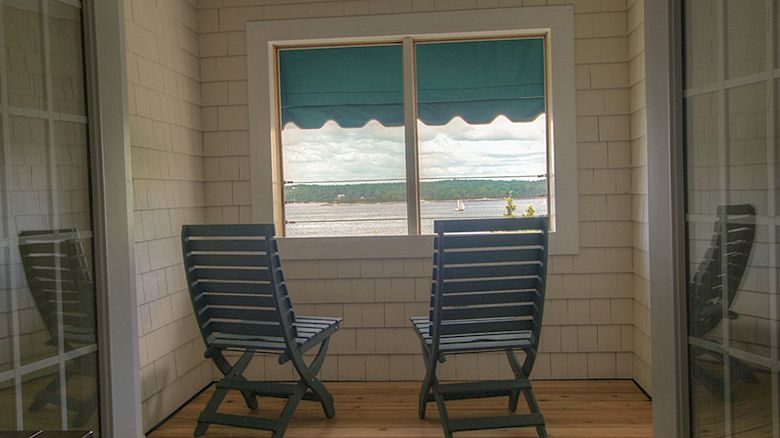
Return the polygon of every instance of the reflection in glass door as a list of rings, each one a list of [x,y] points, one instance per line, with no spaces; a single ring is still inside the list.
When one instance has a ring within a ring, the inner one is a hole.
[[[780,437],[780,382],[778,349],[780,302],[778,295],[778,211],[780,170],[778,144],[778,107],[780,100],[779,28],[780,0],[683,0],[686,207],[687,293],[689,385],[691,435],[695,437]]]
[[[97,430],[99,424],[95,300],[93,282],[90,189],[81,5],[80,0],[0,0],[0,384],[0,430]]]

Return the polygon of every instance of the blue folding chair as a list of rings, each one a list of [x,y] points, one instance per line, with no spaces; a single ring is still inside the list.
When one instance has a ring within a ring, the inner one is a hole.
[[[342,318],[304,317],[295,315],[283,276],[273,225],[185,225],[182,229],[182,244],[187,280],[196,317],[206,348],[205,356],[212,359],[224,377],[217,383],[215,391],[198,420],[195,436],[204,434],[211,423],[273,431],[272,437],[282,437],[299,402],[305,400],[321,402],[326,417],[333,418],[335,414],[332,396],[316,376],[322,366],[331,336],[339,327]],[[277,354],[280,365],[291,361],[300,378],[297,384],[246,380],[242,375],[255,353]],[[258,408],[257,395],[289,399],[278,419],[218,413],[217,409],[230,389],[240,391],[248,408]],[[304,362],[303,353],[319,345],[319,351],[309,365]],[[232,364],[225,358],[224,351],[241,352],[240,358]]]
[[[543,218],[510,218],[475,220],[443,220],[434,222],[435,246],[430,312],[428,316],[410,318],[421,343],[423,356],[427,370],[419,397],[419,416],[424,419],[427,403],[436,401],[445,436],[451,438],[454,432],[474,430],[535,426],[539,436],[546,437],[545,423],[528,379],[537,354],[543,313],[547,265],[548,220]],[[445,361],[446,354],[504,351],[514,374],[515,379],[441,384],[436,377],[437,363]],[[509,411],[515,413],[521,392],[529,405],[530,414],[456,419],[449,419],[445,401],[452,400],[509,396]],[[522,366],[515,355],[515,349],[526,353]]]

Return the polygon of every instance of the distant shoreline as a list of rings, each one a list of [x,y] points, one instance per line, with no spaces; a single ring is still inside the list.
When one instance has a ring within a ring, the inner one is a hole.
[[[330,205],[359,204],[376,204],[399,203],[403,203],[406,201],[372,201],[351,200],[347,201],[338,202],[332,201],[286,201],[285,204],[307,204]],[[496,197],[494,198],[462,198],[447,200],[421,200],[421,203],[435,202],[439,203],[450,202],[455,202],[459,199],[464,202],[471,201],[471,202],[478,201],[505,201],[505,198],[501,197]],[[518,201],[534,199],[542,199],[546,197],[546,195],[541,195],[539,196],[527,196],[513,197],[513,200]]]
[[[429,201],[504,199],[509,196],[519,199],[543,197],[547,191],[547,183],[546,179],[526,180],[485,180],[481,179],[467,180],[450,179],[452,180],[424,181],[420,183],[420,196]],[[336,204],[402,202],[406,201],[406,184],[399,182],[387,183],[320,184],[289,184],[284,187],[284,199],[299,203],[307,203],[316,202]]]

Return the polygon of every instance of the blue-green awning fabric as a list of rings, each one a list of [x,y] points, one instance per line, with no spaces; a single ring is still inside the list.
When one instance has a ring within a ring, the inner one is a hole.
[[[418,116],[426,125],[444,125],[457,116],[472,124],[489,123],[501,114],[515,122],[533,120],[545,111],[544,39],[540,38],[428,43],[416,44]],[[279,56],[282,126],[292,123],[303,129],[315,129],[332,120],[344,128],[360,127],[375,119],[385,126],[403,126],[403,92],[402,45],[384,45],[281,50]]]

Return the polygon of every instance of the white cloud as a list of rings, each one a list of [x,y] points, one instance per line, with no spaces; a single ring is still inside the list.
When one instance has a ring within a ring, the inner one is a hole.
[[[514,123],[501,116],[488,125],[469,125],[458,117],[442,127],[421,125],[418,132],[421,176],[431,178],[538,175],[546,172],[546,123],[543,116],[530,123]],[[295,181],[353,181],[383,179],[403,179],[405,174],[405,157],[402,127],[385,127],[373,120],[361,128],[342,128],[330,121],[317,130],[303,130],[289,124],[282,132],[285,179]]]

